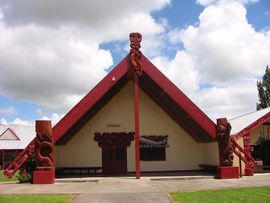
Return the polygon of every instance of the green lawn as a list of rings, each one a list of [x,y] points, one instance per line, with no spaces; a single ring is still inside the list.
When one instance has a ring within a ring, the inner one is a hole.
[[[191,192],[174,192],[170,193],[170,194],[174,200],[174,201],[184,203],[239,203],[269,203],[270,201],[270,187],[256,187],[252,188],[244,188],[234,189],[214,190],[210,190]]]
[[[70,201],[76,197],[73,195],[61,195],[43,194],[40,194],[36,195],[0,195],[0,203],[40,203],[67,203],[72,202]]]
[[[7,178],[3,175],[3,171],[0,171],[0,182],[16,181],[18,181],[17,177],[16,179],[16,174],[19,172],[15,172],[17,173],[11,178]]]

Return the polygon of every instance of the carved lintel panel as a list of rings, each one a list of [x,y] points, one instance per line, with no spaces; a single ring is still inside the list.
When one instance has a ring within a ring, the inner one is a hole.
[[[130,146],[132,140],[133,141],[134,139],[134,132],[128,132],[130,133],[122,132],[106,132],[102,133],[96,132],[94,137],[94,141],[98,142],[98,146],[101,147],[122,147],[126,147]]]

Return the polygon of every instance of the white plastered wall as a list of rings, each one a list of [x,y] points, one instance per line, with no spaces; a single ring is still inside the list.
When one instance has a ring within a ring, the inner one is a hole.
[[[204,164],[216,166],[219,166],[219,160],[218,147],[218,143],[216,142],[212,142],[214,143],[208,143],[204,144],[203,148],[204,156]]]
[[[216,158],[214,154],[208,155],[208,152],[214,153],[216,148],[215,144],[204,144],[195,142],[193,139],[154,102],[140,89],[140,135],[168,135],[168,142],[169,146],[166,150],[166,161],[141,161],[141,171],[162,171],[185,170],[195,170],[200,169],[197,165],[202,164],[206,161],[209,163],[216,163]],[[101,149],[93,139],[95,132],[134,132],[133,90],[132,82],[130,82],[116,95],[65,145],[61,146],[56,146],[56,167],[64,167],[71,166],[75,167],[84,166],[101,166],[102,164]],[[131,146],[127,148],[127,163],[128,171],[135,171],[135,152],[134,141],[132,141]],[[120,126],[118,127],[109,127],[108,124],[113,124],[109,126]]]

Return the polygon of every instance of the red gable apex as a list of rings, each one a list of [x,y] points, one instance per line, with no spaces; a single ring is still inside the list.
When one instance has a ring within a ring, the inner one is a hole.
[[[164,75],[145,57],[142,54],[142,65],[143,73],[139,80],[140,88],[144,90],[148,96],[156,102],[183,128],[196,140],[200,142],[210,142],[214,140],[216,133],[216,125],[181,91]],[[102,80],[75,106],[53,127],[53,133],[56,144],[61,144],[65,143],[85,124],[100,110],[127,82],[131,80],[129,76],[129,69],[130,65],[129,60],[129,54]]]

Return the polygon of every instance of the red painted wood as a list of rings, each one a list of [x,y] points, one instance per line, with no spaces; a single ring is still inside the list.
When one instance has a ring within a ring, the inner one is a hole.
[[[240,177],[239,172],[239,167],[219,167],[218,170],[219,178],[222,179],[238,179]]]
[[[11,178],[16,172],[24,163],[35,151],[35,145],[36,139],[37,138],[33,139],[23,151],[18,155],[16,157],[8,166],[4,171],[3,173],[6,177]],[[12,149],[11,151],[13,151]]]
[[[142,61],[142,67],[145,73],[159,85],[173,100],[187,112],[190,117],[198,123],[208,134],[214,138],[216,137],[216,126],[214,122],[203,112],[180,90],[161,72],[143,55],[142,56],[143,60]]]
[[[34,171],[33,174],[33,178],[32,183],[35,184],[54,184],[55,182],[55,171]]]
[[[262,124],[270,119],[270,112],[266,114],[265,115],[254,122],[252,123],[248,126],[236,134],[234,135],[233,136],[235,140],[240,139],[238,138],[243,137],[250,133],[252,131],[259,126],[262,125]]]
[[[92,106],[99,102],[102,97],[122,78],[127,75],[129,66],[128,61],[128,56],[127,56],[99,83],[72,109],[67,113],[65,117],[56,124],[53,129],[53,136],[56,143],[60,138],[66,134],[68,130],[72,128],[83,116]],[[144,73],[142,74],[146,74],[171,98],[189,115],[191,119],[195,121],[210,137],[215,138],[216,134],[216,127],[215,123],[211,120],[182,92],[146,58],[142,55],[142,66]],[[115,80],[112,80],[113,76]],[[127,78],[130,80],[131,78]]]
[[[47,120],[37,120],[36,123],[36,131],[37,135],[36,140],[36,170],[54,170],[54,155],[53,146],[54,142],[52,132],[51,121]],[[43,140],[45,136],[43,135],[48,134],[46,135],[52,138],[51,142],[50,142],[47,140]],[[46,153],[42,151],[46,149]],[[41,140],[38,139],[40,139],[41,137]],[[52,151],[47,151],[50,150]],[[40,134],[40,138],[39,137]],[[39,146],[38,144],[39,142]]]
[[[139,131],[139,90],[138,79],[138,75],[136,74],[134,74],[134,107],[135,125],[135,150],[136,170],[136,179],[140,179],[140,149],[139,136],[140,138]]]
[[[52,146],[54,142],[53,141],[52,129],[51,125],[51,121],[45,120],[40,120],[36,121],[36,131],[37,135],[35,145],[36,143],[36,168],[34,172],[33,173],[33,184],[51,184],[55,183],[55,178],[54,157],[53,148]]]
[[[253,176],[254,174],[254,169],[252,168],[245,168],[245,176]]]

